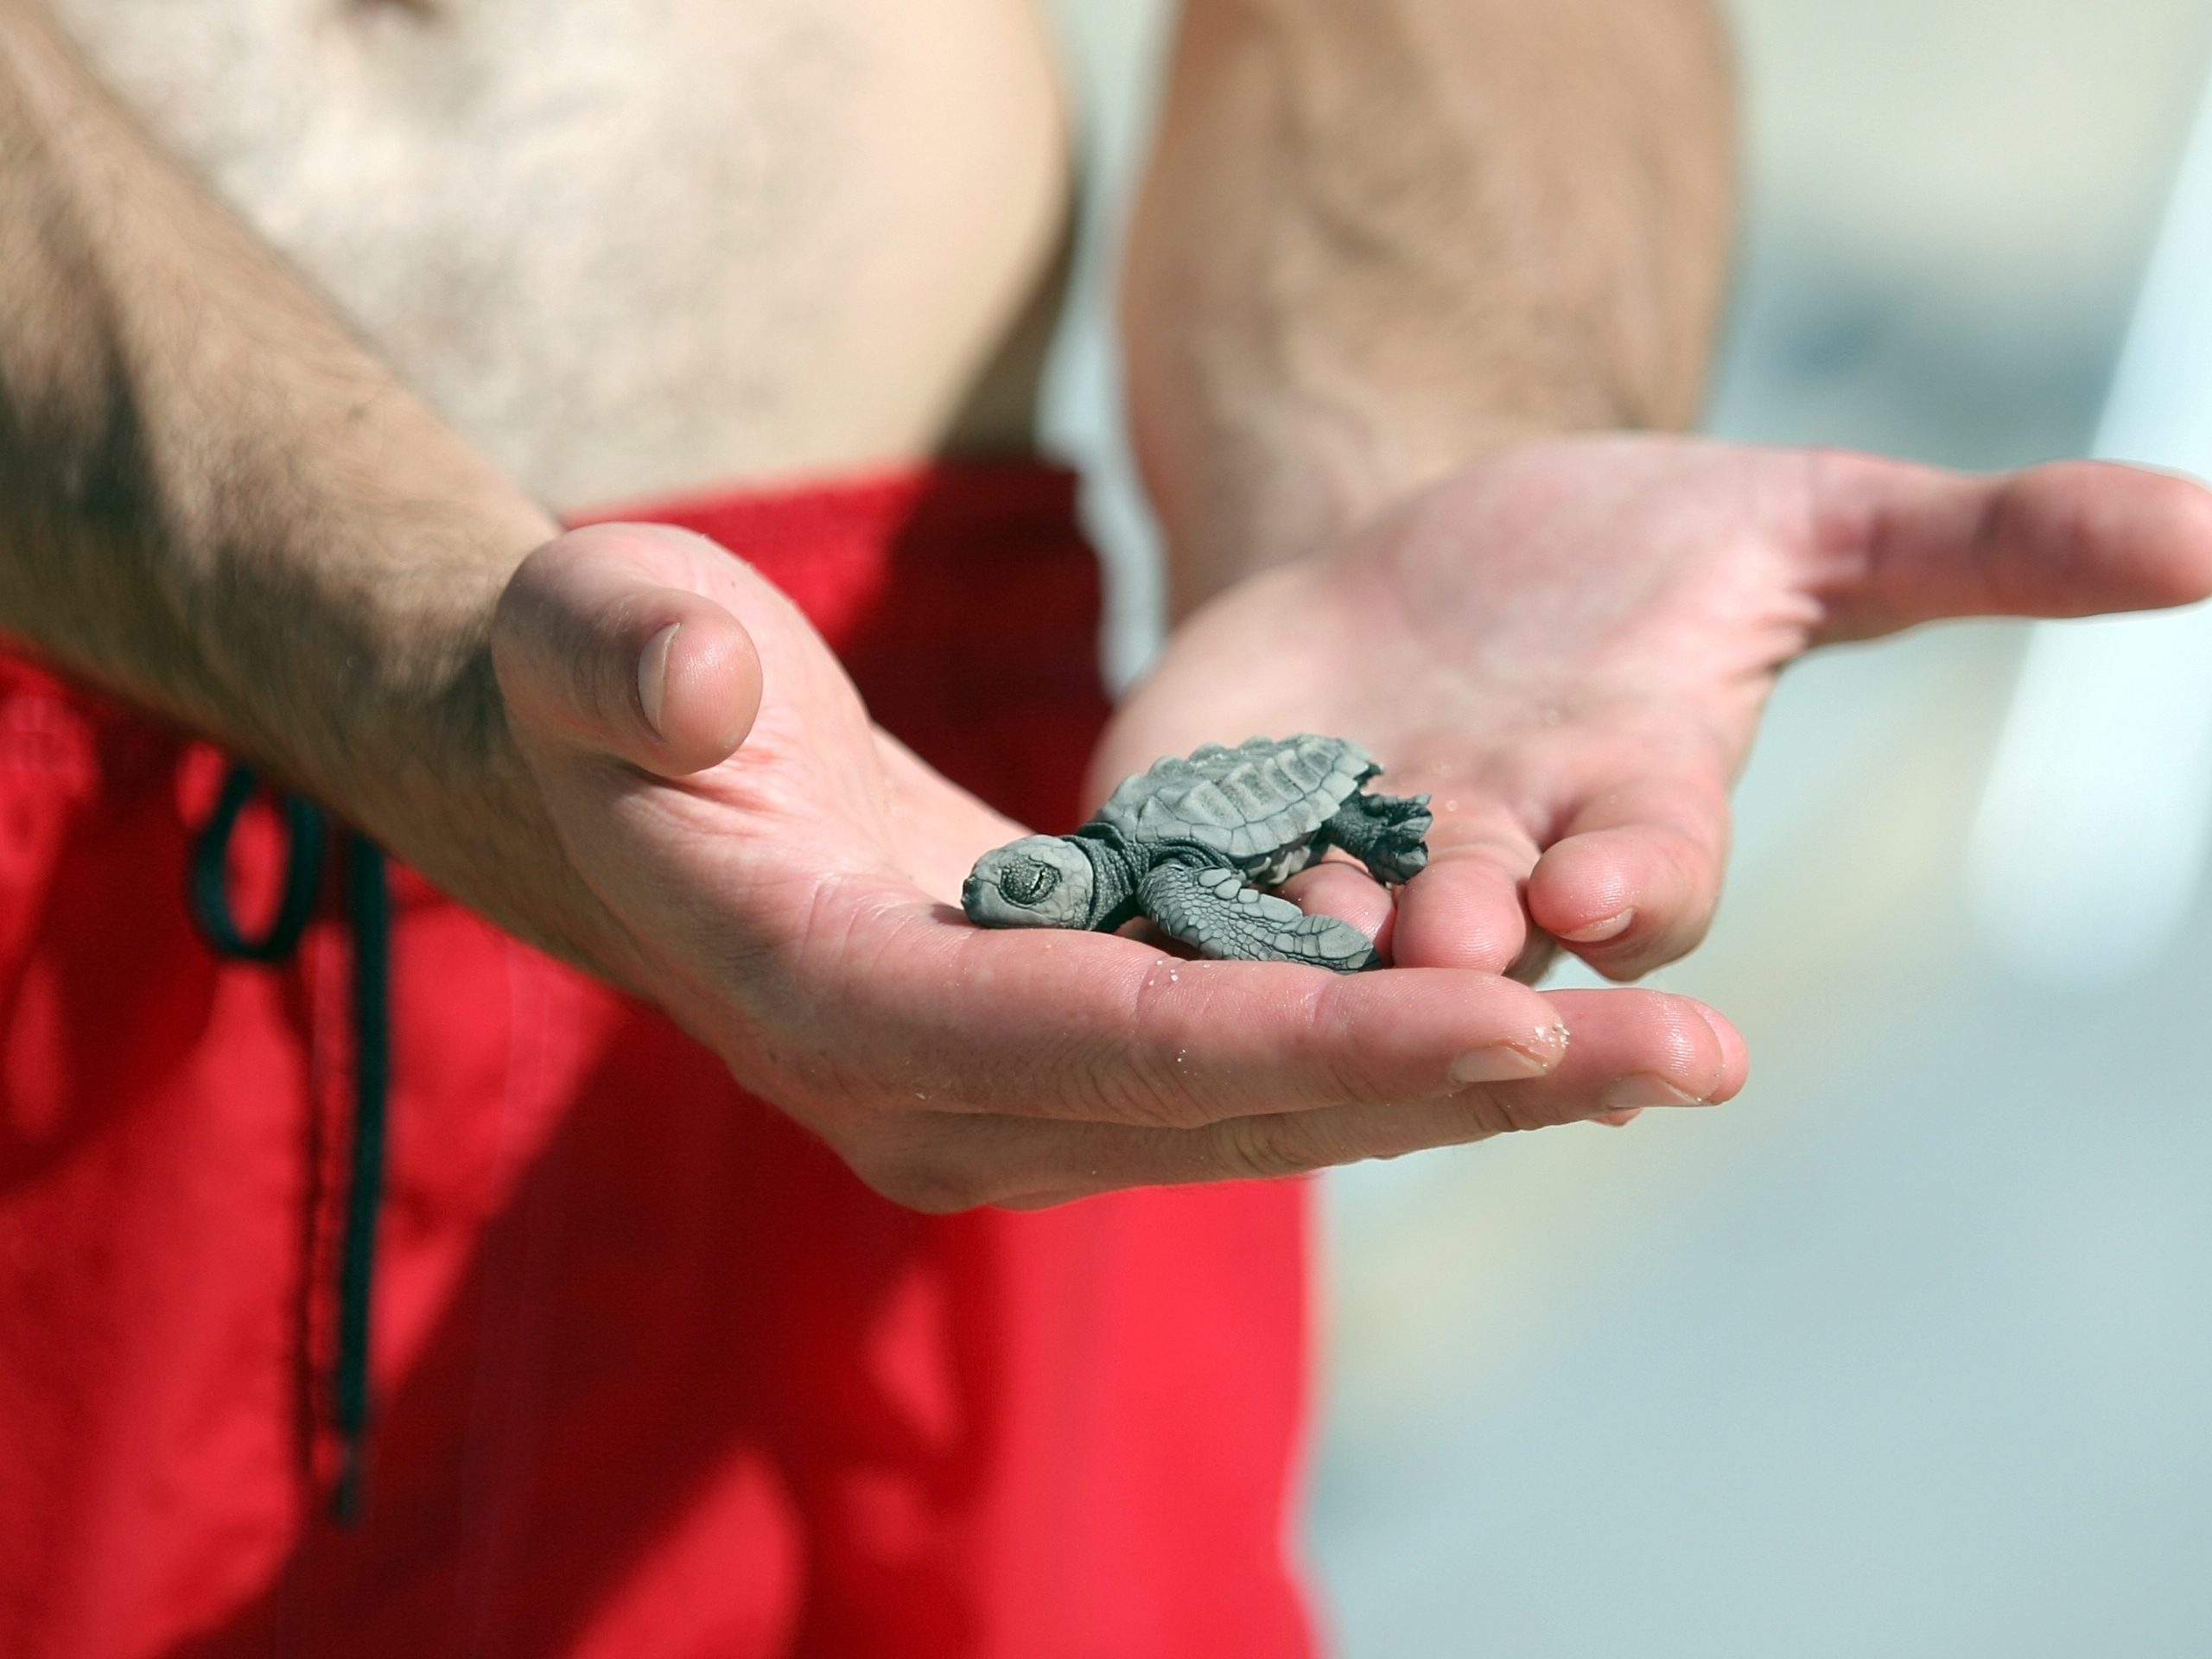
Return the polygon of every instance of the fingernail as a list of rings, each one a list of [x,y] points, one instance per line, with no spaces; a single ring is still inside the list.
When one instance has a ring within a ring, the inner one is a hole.
[[[1577,930],[1560,933],[1558,937],[1563,941],[1576,944],[1594,944],[1614,938],[1625,931],[1634,922],[1637,912],[1635,907],[1630,906],[1611,916]]]
[[[641,654],[638,670],[638,682],[640,701],[646,718],[656,736],[662,735],[661,723],[668,664],[674,639],[682,624],[671,623],[652,637]]]
[[[1600,1096],[1601,1104],[1608,1110],[1616,1111],[1656,1106],[1681,1106],[1706,1103],[1654,1074],[1637,1074],[1617,1079],[1606,1085]]]
[[[1531,1078],[1547,1074],[1555,1062],[1552,1057],[1504,1043],[1459,1055],[1451,1065],[1450,1074],[1452,1082],[1465,1084]]]

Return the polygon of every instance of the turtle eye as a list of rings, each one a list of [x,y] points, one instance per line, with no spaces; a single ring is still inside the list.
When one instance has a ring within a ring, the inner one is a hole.
[[[1058,871],[1039,861],[1024,859],[1015,863],[1001,878],[1001,889],[1008,899],[1019,905],[1032,906],[1047,895],[1058,883]]]

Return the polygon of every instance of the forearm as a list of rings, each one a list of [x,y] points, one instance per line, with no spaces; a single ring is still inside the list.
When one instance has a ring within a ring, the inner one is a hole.
[[[1176,605],[1185,609],[1241,576],[1327,542],[1389,503],[1486,449],[1517,438],[1580,428],[1681,425],[1694,416],[1726,264],[1732,157],[1725,42],[1704,0],[1188,0],[1155,155],[1132,240],[1122,303],[1134,438],[1166,537]]]
[[[137,130],[29,3],[0,0],[0,627],[70,671],[236,749],[337,808],[500,920],[573,949],[503,876],[534,836],[523,770],[507,747],[484,654],[485,629],[500,585],[522,556],[556,531],[547,517],[404,390],[308,289]]]

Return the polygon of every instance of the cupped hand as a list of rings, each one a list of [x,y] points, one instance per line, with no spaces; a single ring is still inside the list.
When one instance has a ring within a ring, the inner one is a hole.
[[[717,1051],[742,1084],[810,1125],[879,1192],[923,1209],[1046,1203],[1124,1185],[1284,1173],[1653,1104],[1723,1099],[1742,1083],[1742,1045],[1725,1022],[1685,998],[1540,994],[1495,974],[1454,967],[1340,976],[1299,965],[1185,962],[1132,938],[1076,932],[977,930],[956,904],[975,857],[1023,831],[941,778],[871,723],[851,683],[797,610],[740,560],[703,538],[660,526],[609,524],[569,532],[531,556],[507,586],[493,626],[493,653],[508,721],[568,856],[604,911],[591,954]]]
[[[1093,786],[1203,741],[1316,729],[1361,739],[1389,770],[1377,788],[1433,794],[1432,863],[1392,900],[1349,866],[1332,862],[1301,877],[1293,896],[1377,932],[1398,964],[1479,969],[1535,977],[1560,944],[1613,979],[1630,979],[1688,951],[1705,934],[1718,899],[1729,836],[1727,795],[1779,670],[1814,645],[1887,633],[1932,619],[1974,615],[2056,617],[2183,604],[2212,592],[2212,493],[2176,477],[2107,464],[2069,461],[1986,479],[1845,453],[1757,449],[1677,437],[1625,435],[1548,441],[1486,458],[1408,501],[1347,543],[1245,582],[1217,598],[1183,627],[1105,739]]]

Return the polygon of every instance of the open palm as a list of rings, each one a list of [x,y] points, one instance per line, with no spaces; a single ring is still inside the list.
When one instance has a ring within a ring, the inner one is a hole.
[[[2183,604],[2212,592],[2212,494],[2180,479],[2115,466],[2072,461],[1988,480],[1839,452],[1756,449],[1675,437],[1627,435],[1548,441],[1484,460],[1411,500],[1346,543],[1234,587],[1192,619],[1105,738],[1093,778],[1097,784],[1199,741],[1316,728],[1362,740],[1389,769],[1381,787],[1433,795],[1433,863],[1392,901],[1352,868],[1337,863],[1302,876],[1298,898],[1381,932],[1397,963],[1536,974],[1560,943],[1611,977],[1630,979],[1686,952],[1703,937],[1718,899],[1729,836],[1727,795],[1780,669],[1809,648],[1958,615],[2063,616]]]

